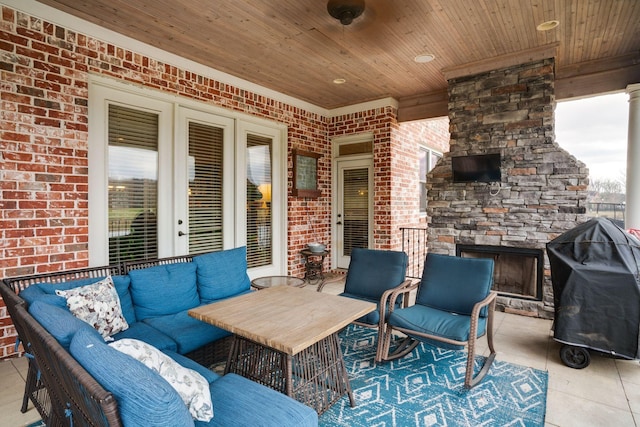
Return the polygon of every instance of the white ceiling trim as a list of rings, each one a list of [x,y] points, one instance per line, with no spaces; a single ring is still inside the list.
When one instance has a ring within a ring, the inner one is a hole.
[[[398,101],[393,98],[389,97],[380,99],[338,108],[333,109],[329,110],[329,117],[335,117],[348,114],[380,108],[391,106],[397,110],[398,108]]]

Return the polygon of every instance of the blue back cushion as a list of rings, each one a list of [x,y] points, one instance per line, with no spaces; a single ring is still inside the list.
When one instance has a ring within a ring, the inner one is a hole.
[[[20,292],[19,296],[25,300],[29,306],[36,301],[42,301],[60,307],[67,307],[65,298],[55,294],[55,290],[66,290],[95,283],[104,279],[106,277],[99,277],[95,278],[86,278],[58,283],[38,283],[31,285]],[[128,323],[134,323],[136,320],[130,293],[129,290],[130,280],[128,276],[112,276],[115,287],[119,297],[123,314]]]
[[[489,295],[493,280],[493,270],[494,264],[493,259],[466,258],[437,254],[428,254],[425,262],[422,280],[416,298],[416,303],[438,309],[461,314],[470,315],[474,305]],[[486,310],[481,314],[486,315]]]
[[[136,318],[140,320],[172,314],[198,306],[200,302],[196,285],[196,265],[190,262],[161,265],[138,270],[133,270],[128,273],[131,280],[131,292]]]
[[[399,285],[405,280],[408,258],[404,252],[398,251],[370,250],[372,249],[353,248],[350,263],[346,278],[345,287],[345,293],[366,297],[378,301],[383,292]]]
[[[197,265],[197,280],[199,293],[202,303],[209,303],[221,299],[237,295],[250,289],[250,280],[247,273],[246,247],[240,247],[238,248],[220,251],[197,256],[193,258],[193,262]]]
[[[34,301],[29,307],[28,311],[64,348],[68,350],[73,337],[77,331],[83,328],[93,329],[89,324],[73,316],[69,310],[40,301]]]
[[[55,290],[66,290],[78,287],[92,284],[104,279],[105,277],[103,276],[95,278],[87,278],[57,283],[51,283],[45,282],[33,284],[21,291],[20,290],[19,296],[24,299],[27,303],[29,305],[38,300],[46,302],[50,304],[62,307],[66,307],[66,298],[56,295]]]
[[[125,275],[119,275],[117,276],[112,276],[113,282],[119,297],[122,312],[128,324],[132,324],[136,322],[135,313],[130,291],[130,280],[129,276]]]
[[[169,427],[194,426],[193,420],[186,406],[179,395],[172,386],[157,373],[147,367],[136,359],[108,346],[96,331],[87,331],[83,329],[78,331],[71,341],[70,351],[72,355],[104,388],[112,393],[117,400],[121,418],[125,426],[140,426]]]

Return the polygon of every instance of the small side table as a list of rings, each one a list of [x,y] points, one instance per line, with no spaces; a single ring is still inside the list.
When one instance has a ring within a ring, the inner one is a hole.
[[[305,273],[304,280],[310,283],[314,284],[320,281],[324,278],[323,267],[323,263],[325,258],[330,252],[326,250],[321,252],[313,252],[309,249],[305,249],[300,252],[303,257],[305,262]]]
[[[282,286],[303,287],[305,284],[305,280],[296,277],[290,276],[266,276],[264,277],[256,278],[251,281],[251,286],[258,290],[278,286]]]

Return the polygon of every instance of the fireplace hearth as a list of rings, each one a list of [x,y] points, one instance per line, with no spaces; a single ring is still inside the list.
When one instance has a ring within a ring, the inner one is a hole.
[[[456,256],[472,258],[488,258],[494,260],[494,279],[493,290],[497,291],[499,295],[538,301],[542,300],[542,284],[544,259],[542,250],[536,249],[518,248],[482,245],[456,245]]]

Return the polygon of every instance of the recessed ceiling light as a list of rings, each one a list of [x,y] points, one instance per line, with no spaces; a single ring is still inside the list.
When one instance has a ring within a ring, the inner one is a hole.
[[[431,54],[421,54],[414,57],[414,61],[417,63],[427,63],[432,61],[435,59],[435,55]]]
[[[346,79],[342,78],[335,78],[333,81],[334,84],[342,84],[346,83]]]
[[[548,31],[555,28],[559,25],[559,21],[557,20],[550,20],[540,24],[536,27],[538,31]]]

